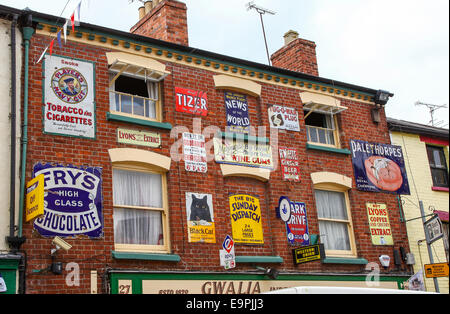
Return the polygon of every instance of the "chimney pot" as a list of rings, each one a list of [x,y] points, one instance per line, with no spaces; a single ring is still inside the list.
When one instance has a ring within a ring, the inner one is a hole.
[[[138,8],[139,12],[139,20],[141,20],[145,15],[145,8],[146,7],[142,6]]]
[[[299,33],[295,31],[291,30],[289,30],[286,34],[285,32],[284,38],[285,42],[285,46],[286,46],[290,43],[296,39],[298,39]]]
[[[152,9],[153,5],[152,1],[147,1],[144,3],[145,11],[145,15],[149,13]]]

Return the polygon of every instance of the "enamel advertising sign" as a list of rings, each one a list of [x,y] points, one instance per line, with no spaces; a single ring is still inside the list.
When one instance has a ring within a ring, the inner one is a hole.
[[[34,227],[41,236],[48,237],[52,237],[56,236],[67,237],[86,236],[90,238],[99,238],[103,236],[102,196],[102,169],[97,167],[85,167],[65,166],[39,163],[34,166],[33,170],[35,178],[43,173],[45,190],[44,197],[44,216],[34,220]]]
[[[189,172],[194,172],[207,173],[207,158],[205,144],[205,139],[204,135],[198,134],[189,133],[185,132],[187,133],[183,133],[183,149],[185,166],[185,170]]]
[[[410,195],[410,190],[406,172],[402,149],[400,146],[367,142],[358,140],[351,140],[350,143],[356,185],[358,190],[370,192],[380,192]]]
[[[386,204],[372,203],[367,203],[366,205],[368,214],[369,226],[371,234],[372,244],[377,245],[394,245],[391,227],[390,225],[388,212]]]
[[[300,182],[300,172],[297,149],[291,148],[280,147],[279,150],[281,168],[282,172],[283,180],[287,181]]]
[[[240,94],[226,91],[224,93],[225,105],[226,109],[227,131],[231,132],[248,134],[250,129],[249,110],[247,98],[245,95]]]
[[[44,132],[52,134],[71,136],[95,139],[96,120],[95,111],[95,88],[94,67],[93,63],[56,56],[51,56],[47,55],[43,66],[45,74],[44,81],[44,97],[43,116]]]
[[[216,243],[215,232],[214,213],[212,199],[212,194],[201,194],[186,192],[186,209],[187,213],[188,235],[188,239],[189,243]]]
[[[264,244],[263,235],[263,231],[261,217],[261,211],[259,199],[249,195],[230,195],[229,200],[233,239],[235,243],[256,244]]]
[[[205,92],[188,89],[177,87],[175,87],[176,105],[176,111],[181,112],[188,113],[201,116],[207,116],[208,110],[208,102],[207,95]]]
[[[273,169],[273,163],[272,150],[270,145],[237,139],[225,138],[225,139],[214,137],[214,144],[215,160],[217,163],[232,164],[253,167],[260,168]]]
[[[268,107],[268,114],[270,125],[270,127],[275,128],[299,132],[300,130],[298,118],[298,113],[295,109],[276,105],[273,105]]]
[[[26,206],[26,211],[25,222],[28,222],[34,219],[43,215],[44,213],[44,175],[40,174],[31,180],[27,183]]]

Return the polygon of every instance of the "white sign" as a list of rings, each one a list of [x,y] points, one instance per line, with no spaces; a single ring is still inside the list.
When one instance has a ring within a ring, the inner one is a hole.
[[[430,244],[442,238],[443,237],[442,224],[441,220],[440,219],[437,215],[425,222],[424,227],[425,225],[426,234],[427,232],[426,236],[428,243],[429,244]]]
[[[183,133],[183,147],[185,166],[185,170],[190,172],[194,172],[207,173],[207,161],[205,143],[205,137],[199,134]]]
[[[271,128],[286,129],[284,130],[300,132],[298,117],[298,113],[296,109],[274,105],[268,108],[268,112],[269,120]]]
[[[44,95],[44,132],[53,134],[73,136],[87,138],[95,138],[95,89],[94,68],[93,63],[55,56],[51,56],[47,55],[44,64],[45,74],[43,91]]]
[[[1,274],[0,275],[0,293],[2,292],[6,292],[7,290],[6,284]]]
[[[220,255],[220,266],[222,266],[226,269],[231,269],[236,267],[235,259],[234,242],[232,238],[228,235],[227,236],[223,242],[221,246],[225,249],[219,251]]]

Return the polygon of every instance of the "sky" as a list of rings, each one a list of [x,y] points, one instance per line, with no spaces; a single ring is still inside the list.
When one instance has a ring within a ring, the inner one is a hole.
[[[431,116],[428,107],[414,105],[417,101],[434,105],[449,105],[449,0],[301,0],[254,0],[255,4],[273,11],[275,15],[264,14],[263,18],[270,55],[284,45],[283,35],[290,30],[298,31],[300,37],[315,42],[320,76],[325,78],[378,90],[386,90],[394,94],[386,106],[387,117],[424,124],[430,124]],[[187,4],[188,13],[189,46],[208,51],[264,64],[268,63],[259,14],[254,10],[247,11],[246,4],[251,0],[178,0]],[[138,0],[81,0],[80,19],[84,22],[127,32],[138,20],[138,8],[143,4]],[[66,18],[72,14],[80,0],[0,0],[0,4],[21,9],[28,7],[32,10]],[[449,128],[449,109],[438,109],[434,115],[436,126]]]

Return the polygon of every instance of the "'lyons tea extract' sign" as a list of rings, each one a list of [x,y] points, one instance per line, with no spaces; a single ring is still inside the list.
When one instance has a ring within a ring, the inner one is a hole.
[[[97,167],[92,167],[80,168],[73,166],[65,166],[39,163],[34,166],[33,170],[35,178],[43,173],[45,190],[44,197],[44,216],[34,220],[34,227],[41,236],[48,237],[52,237],[56,236],[65,237],[86,236],[92,238],[99,238],[103,236],[102,196],[102,169]]]

